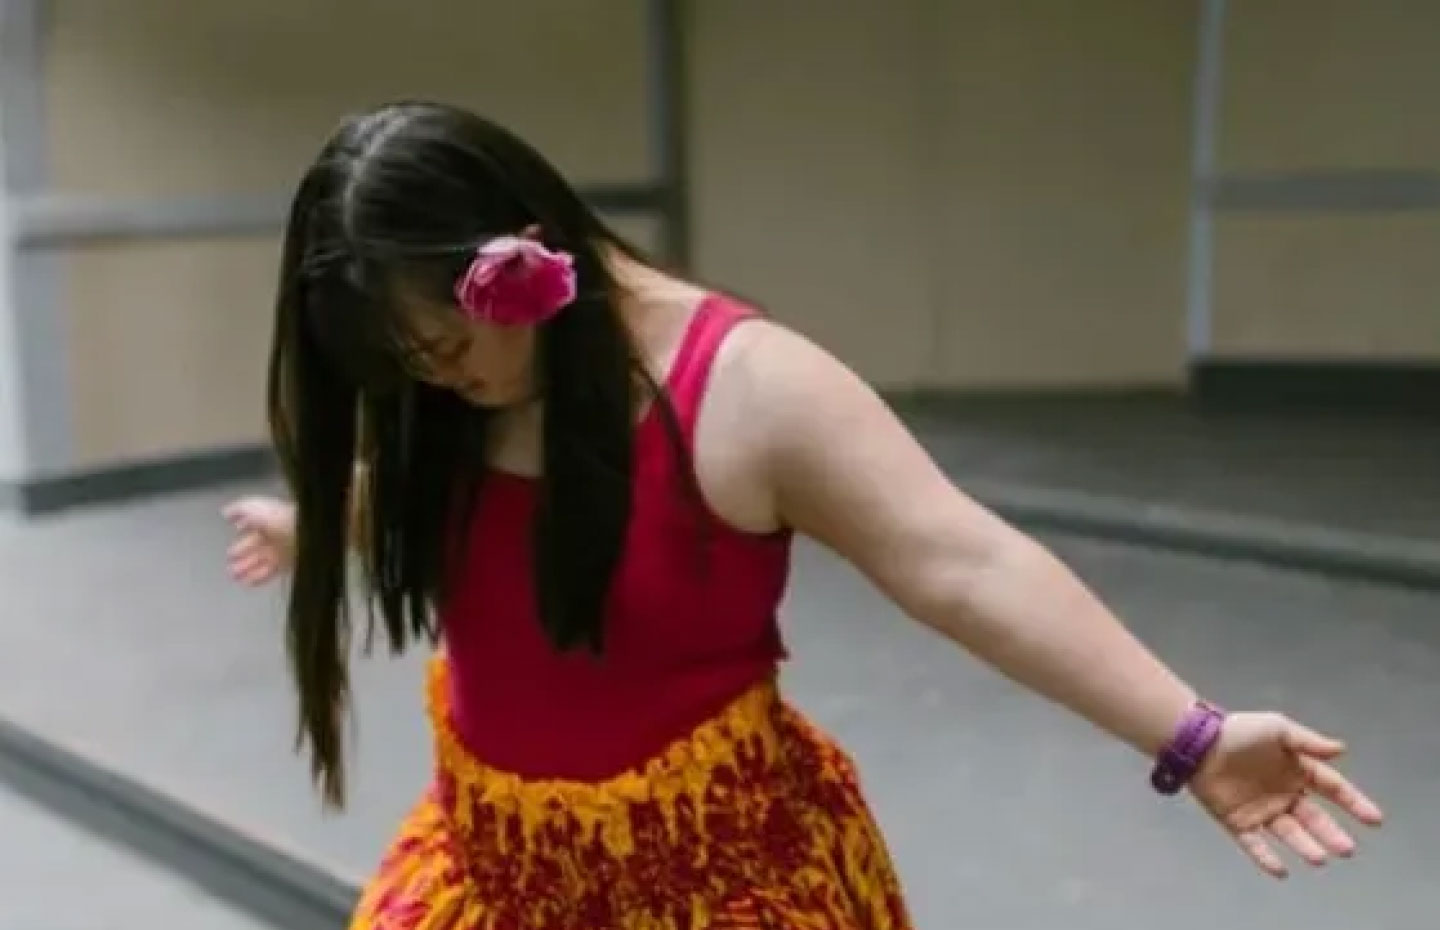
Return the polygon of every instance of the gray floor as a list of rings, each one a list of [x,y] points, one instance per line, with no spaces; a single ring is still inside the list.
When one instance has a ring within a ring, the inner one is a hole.
[[[1204,413],[1176,394],[1144,394],[1128,396],[1000,397],[901,403],[901,408],[928,439],[934,452],[960,479],[1082,491],[1093,494],[1332,529],[1424,541],[1440,540],[1440,422],[1433,418],[1318,411],[1303,413]]]
[[[0,790],[0,884],[0,929],[21,930],[79,930],[184,927],[188,930],[261,930],[260,926],[199,892],[187,884],[42,813],[8,791]]]
[[[1147,640],[1203,690],[1232,706],[1274,706],[1346,737],[1354,748],[1349,770],[1388,807],[1392,822],[1364,840],[1359,860],[1280,884],[1261,879],[1192,806],[1158,801],[1146,789],[1144,762],[1023,692],[896,615],[845,568],[814,549],[802,548],[786,624],[797,657],[787,679],[796,700],[843,740],[860,760],[922,927],[991,930],[1094,930],[1162,925],[1173,930],[1278,928],[1398,930],[1432,926],[1439,901],[1435,857],[1440,854],[1440,727],[1440,597],[1057,538],[1054,546],[1121,611]],[[359,746],[353,806],[343,817],[322,816],[290,747],[292,708],[282,663],[277,596],[227,586],[221,565],[227,530],[216,514],[222,495],[210,493],[63,517],[28,528],[0,527],[0,705],[8,715],[347,875],[362,877],[425,777],[429,752],[419,705],[419,657],[367,661],[359,668]],[[125,919],[41,921],[54,887],[40,880],[15,884],[0,930],[158,925]],[[26,857],[4,828],[6,856]],[[187,911],[162,924],[203,925]]]

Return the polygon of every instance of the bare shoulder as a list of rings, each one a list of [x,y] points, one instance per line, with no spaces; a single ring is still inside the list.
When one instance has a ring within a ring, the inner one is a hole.
[[[723,363],[714,385],[717,410],[725,409],[729,436],[743,452],[733,452],[735,484],[714,487],[767,519],[820,542],[867,575],[906,610],[917,616],[935,616],[952,586],[945,579],[976,573],[1002,541],[1017,538],[1013,530],[956,486],[879,394],[847,365],[813,341],[785,327],[761,321],[736,329],[717,362]],[[703,429],[699,459],[707,459]]]
[[[986,524],[879,393],[851,368],[813,340],[782,325],[761,321],[737,329],[724,353],[724,374],[715,384],[720,405],[732,409],[732,436],[743,441],[748,480],[777,522],[822,541],[874,574],[883,574],[893,551],[916,555],[959,527]]]
[[[756,316],[734,327],[726,336],[715,356],[699,414],[694,439],[694,463],[699,486],[713,512],[732,527],[748,533],[769,533],[785,526],[772,476],[773,440],[801,407],[806,384],[814,380],[805,373],[809,368],[825,369],[824,353],[802,336],[768,319]]]
[[[724,342],[716,359],[716,376],[745,387],[756,400],[763,394],[766,401],[782,401],[819,390],[838,380],[861,384],[861,380],[843,362],[810,338],[783,324],[767,318],[753,318],[737,326]]]
[[[712,510],[732,527],[746,532],[769,533],[781,526],[773,498],[766,484],[763,461],[769,427],[756,419],[756,411],[765,408],[764,360],[781,329],[768,321],[756,318],[739,324],[727,334],[714,359],[696,425],[694,444],[695,468],[699,485]]]
[[[764,531],[795,524],[786,501],[786,485],[814,480],[822,474],[816,465],[827,458],[844,457],[857,441],[903,444],[907,436],[874,390],[838,358],[805,335],[774,321],[756,317],[731,330],[716,356],[696,433],[696,466],[701,486],[715,511],[733,525],[745,530]]]
[[[889,411],[875,390],[839,358],[805,335],[769,319],[755,319],[735,328],[717,356],[712,389],[743,412],[750,441],[769,447],[816,436],[812,427],[818,414],[827,418],[886,415]]]

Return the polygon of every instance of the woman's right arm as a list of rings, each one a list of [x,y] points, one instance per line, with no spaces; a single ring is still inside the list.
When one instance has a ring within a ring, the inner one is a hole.
[[[235,580],[248,586],[261,586],[292,570],[294,564],[297,514],[294,502],[269,496],[248,496],[227,504],[221,513],[235,529],[237,535],[228,552],[229,572]],[[368,473],[364,466],[357,464],[352,489],[352,501],[349,525],[352,549],[362,550],[368,541],[370,527],[368,509],[364,503],[368,498]]]

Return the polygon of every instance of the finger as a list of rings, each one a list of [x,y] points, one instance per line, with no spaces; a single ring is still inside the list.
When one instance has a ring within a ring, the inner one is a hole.
[[[257,554],[236,560],[230,564],[231,574],[239,580],[274,568],[265,557]]]
[[[1322,846],[1301,824],[1295,817],[1287,813],[1274,818],[1269,825],[1270,832],[1309,864],[1316,867],[1325,864],[1328,859],[1326,851]]]
[[[266,584],[274,578],[277,573],[274,567],[269,565],[260,565],[252,568],[237,576],[237,581],[249,587],[256,587]]]
[[[261,547],[261,540],[257,534],[247,533],[240,536],[227,550],[228,557],[233,560],[258,552]]]
[[[254,529],[255,525],[253,515],[254,503],[249,497],[230,503],[221,509],[222,517],[238,529]]]
[[[1324,809],[1314,802],[1306,798],[1300,800],[1293,809],[1293,815],[1303,828],[1321,844],[1331,854],[1346,857],[1352,856],[1355,848],[1355,842]]]
[[[1286,746],[1294,752],[1303,755],[1309,755],[1324,759],[1335,759],[1346,751],[1343,742],[1321,734],[1303,725],[1290,721],[1282,736]]]
[[[257,541],[249,541],[233,546],[227,556],[227,560],[231,565],[257,559],[268,559],[273,560],[271,554],[267,548]]]
[[[250,562],[273,561],[270,551],[265,547],[257,544],[238,547],[236,551],[229,556],[227,560],[232,566]]]
[[[1287,877],[1288,870],[1282,860],[1259,831],[1247,831],[1236,836],[1237,842],[1260,869],[1273,877],[1280,879]]]
[[[1314,791],[1360,822],[1377,827],[1383,820],[1383,813],[1377,804],[1360,791],[1333,767],[1322,762],[1302,757],[1302,764],[1308,780]]]

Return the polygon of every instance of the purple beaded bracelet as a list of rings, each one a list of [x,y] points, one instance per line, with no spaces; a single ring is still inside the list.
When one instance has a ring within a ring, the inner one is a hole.
[[[1173,738],[1159,753],[1151,777],[1151,782],[1156,791],[1164,795],[1175,795],[1194,777],[1205,757],[1217,741],[1221,733],[1225,715],[1223,709],[1204,701],[1198,701],[1187,713],[1179,725]]]

